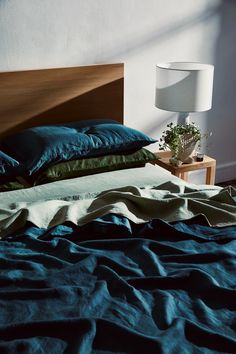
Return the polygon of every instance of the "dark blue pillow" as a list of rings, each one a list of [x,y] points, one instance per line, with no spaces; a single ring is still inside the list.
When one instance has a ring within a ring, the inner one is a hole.
[[[2,177],[15,176],[16,176],[21,173],[19,172],[20,166],[19,162],[9,156],[5,153],[0,150],[0,176]]]
[[[6,139],[3,144],[7,152],[25,166],[28,174],[31,175],[51,164],[83,157],[88,157],[104,155],[124,151],[130,151],[157,142],[143,133],[134,129],[130,128],[111,120],[88,120],[86,121],[75,122],[59,125],[51,125],[31,128],[22,131]]]

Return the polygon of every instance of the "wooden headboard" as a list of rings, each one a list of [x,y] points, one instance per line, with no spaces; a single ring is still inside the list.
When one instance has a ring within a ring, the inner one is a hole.
[[[11,72],[0,72],[0,137],[8,135],[22,129],[38,125],[51,124],[82,120],[84,119],[107,118],[113,119],[123,123],[123,97],[124,75],[124,64],[107,64],[105,65],[95,65],[75,67]]]

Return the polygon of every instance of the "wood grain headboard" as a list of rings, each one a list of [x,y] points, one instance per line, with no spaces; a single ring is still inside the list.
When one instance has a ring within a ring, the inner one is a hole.
[[[84,119],[107,118],[113,119],[123,123],[123,97],[124,75],[124,64],[107,64],[103,65],[95,65],[75,67],[11,72],[0,72],[0,137],[8,135],[22,129],[38,125],[51,124],[82,120]]]

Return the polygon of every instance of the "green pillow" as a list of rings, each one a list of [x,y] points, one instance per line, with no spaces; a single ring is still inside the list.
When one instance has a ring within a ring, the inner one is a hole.
[[[22,183],[16,180],[11,180],[13,181],[3,182],[0,181],[0,192],[10,191],[20,189],[26,188],[26,186]]]
[[[131,154],[114,154],[97,157],[82,159],[72,160],[54,165],[48,168],[38,177],[34,183],[36,185],[55,181],[65,179],[72,178],[104,172],[109,171],[129,168],[140,167],[144,166],[148,162],[153,161],[157,159],[155,155],[151,152],[143,148]]]

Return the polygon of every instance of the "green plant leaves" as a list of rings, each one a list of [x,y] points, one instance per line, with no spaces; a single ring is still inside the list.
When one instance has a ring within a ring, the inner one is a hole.
[[[201,140],[202,136],[200,129],[193,123],[180,125],[180,124],[175,125],[172,121],[171,123],[167,124],[167,130],[162,132],[162,137],[160,138],[159,149],[162,150],[170,149],[174,155],[174,156],[178,154],[178,150],[180,145],[181,145],[181,141],[182,137],[187,135],[193,140],[197,143],[197,142]]]

